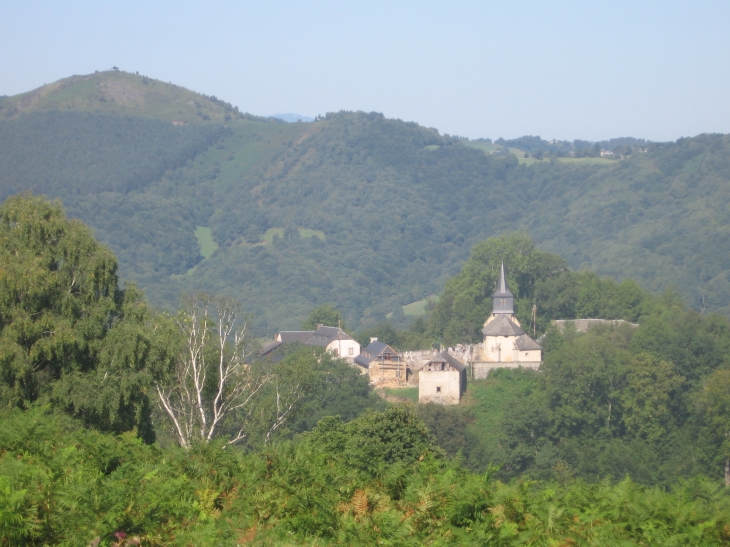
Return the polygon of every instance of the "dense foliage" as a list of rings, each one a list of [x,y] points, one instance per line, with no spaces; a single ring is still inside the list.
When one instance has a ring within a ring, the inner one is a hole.
[[[128,435],[116,437],[82,429],[39,408],[27,413],[5,413],[0,424],[0,545],[225,545],[237,542],[253,545],[385,544],[390,545],[605,545],[610,544],[656,546],[678,545],[719,546],[730,542],[730,499],[726,490],[714,483],[699,480],[681,483],[670,490],[640,486],[628,479],[616,484],[606,481],[590,484],[568,479],[560,483],[541,483],[527,480],[502,483],[485,474],[473,474],[442,458],[431,444],[421,422],[405,407],[394,407],[383,413],[370,413],[344,426],[330,419],[297,441],[251,455],[209,444],[188,451],[145,446]]]
[[[117,262],[112,253],[95,241],[89,229],[79,222],[66,220],[60,205],[20,195],[7,201],[0,208],[0,406],[24,408],[36,401],[52,401],[56,406],[102,430],[120,432],[136,427],[145,440],[154,440],[150,419],[150,402],[144,388],[147,384],[149,367],[167,358],[161,346],[154,343],[150,318],[141,294],[132,287],[122,292],[117,285]]]
[[[320,348],[287,346],[263,360],[243,351],[237,341],[226,343],[226,332],[245,332],[223,305],[201,315],[185,307],[174,317],[151,313],[135,288],[118,289],[115,257],[79,222],[65,219],[60,205],[26,195],[7,200],[0,213],[0,545],[226,545],[236,542],[257,545],[369,544],[412,545],[727,545],[730,541],[730,498],[720,479],[730,480],[730,373],[730,324],[724,317],[687,310],[672,292],[656,298],[586,274],[571,274],[559,258],[535,250],[522,234],[488,241],[474,249],[472,261],[449,287],[457,300],[466,276],[482,272],[474,281],[479,295],[493,282],[490,265],[496,249],[517,263],[512,278],[519,302],[539,296],[546,302],[567,297],[562,283],[549,284],[564,275],[585,276],[585,302],[639,316],[640,326],[603,327],[586,332],[548,330],[544,340],[545,360],[541,371],[495,371],[487,381],[470,381],[466,403],[457,407],[388,405],[373,395],[366,376]],[[233,409],[214,436],[198,436],[178,447],[168,418],[150,393],[179,385],[179,375],[197,367],[205,373],[189,384],[208,409],[244,394],[248,404]],[[378,327],[397,341],[427,335],[425,320],[411,333]],[[253,390],[239,392],[219,379],[227,370]],[[338,313],[326,305],[311,314],[312,322]],[[242,431],[241,445],[227,444]]]

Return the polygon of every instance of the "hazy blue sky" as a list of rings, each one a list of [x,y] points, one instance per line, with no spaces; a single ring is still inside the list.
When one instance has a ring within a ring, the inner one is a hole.
[[[442,132],[472,137],[511,138],[527,134],[550,138],[595,140],[624,135],[667,141],[704,132],[730,132],[730,1],[597,1],[405,2],[390,1],[336,2],[105,1],[4,1],[0,2],[0,94],[13,95],[71,75],[107,69],[113,65],[216,96],[254,114],[292,112],[312,116],[342,109],[372,111],[437,128]]]

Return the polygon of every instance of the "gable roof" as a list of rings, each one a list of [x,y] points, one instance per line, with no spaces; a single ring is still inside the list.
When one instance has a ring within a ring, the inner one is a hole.
[[[336,327],[320,326],[316,331],[280,331],[276,338],[282,343],[290,343],[297,342],[309,345],[320,346],[325,347],[335,340],[352,340],[352,337],[340,328]]]
[[[466,369],[466,365],[462,363],[448,353],[448,351],[443,351],[430,359],[426,364],[435,363],[447,363],[460,372],[464,371]]]
[[[493,320],[486,325],[483,330],[483,334],[490,336],[520,336],[526,333],[525,331],[515,324],[504,314],[497,314],[494,320]]]
[[[279,338],[282,343],[290,343],[294,342],[305,343],[310,339],[314,331],[279,331],[277,338]]]
[[[313,345],[325,347],[335,340],[352,340],[352,337],[338,327],[321,326],[313,332],[310,338],[306,343],[308,345]]]
[[[268,354],[283,344],[283,342],[281,341],[274,341],[265,345],[261,348],[260,355],[263,356]]]
[[[526,334],[522,334],[515,342],[517,349],[521,351],[538,350],[542,349],[540,345]]]
[[[399,356],[401,355],[390,346],[380,341],[374,340],[365,348],[361,350],[361,354],[355,358],[355,362],[363,366],[367,366],[375,359],[382,354],[388,349],[394,354]]]

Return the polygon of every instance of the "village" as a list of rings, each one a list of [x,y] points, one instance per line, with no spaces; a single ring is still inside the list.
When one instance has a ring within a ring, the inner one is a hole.
[[[399,352],[376,338],[371,338],[370,343],[364,348],[340,327],[321,325],[310,331],[281,331],[276,334],[273,341],[262,348],[260,355],[265,357],[284,344],[297,343],[325,348],[369,376],[370,382],[375,388],[393,388],[418,387],[418,403],[435,403],[445,405],[457,405],[466,390],[467,379],[485,379],[491,370],[498,368],[523,368],[538,369],[542,361],[542,349],[539,343],[531,338],[522,328],[514,312],[514,296],[507,286],[504,264],[502,264],[498,287],[492,296],[492,313],[486,318],[483,329],[483,342],[479,344],[458,344],[453,347],[416,351]]]

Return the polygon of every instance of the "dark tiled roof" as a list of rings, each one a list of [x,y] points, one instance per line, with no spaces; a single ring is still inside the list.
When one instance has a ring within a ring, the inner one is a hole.
[[[305,342],[306,344],[326,347],[330,343],[335,340],[352,340],[352,337],[346,333],[339,327],[334,327],[322,326],[313,332],[309,340]]]
[[[519,336],[525,334],[524,330],[515,324],[505,315],[501,314],[497,314],[495,318],[484,327],[483,332],[485,335],[494,336]]]
[[[322,326],[314,331],[281,331],[278,335],[281,339],[281,343],[288,343],[297,342],[309,345],[320,346],[325,347],[330,344],[333,340],[352,340],[352,337],[338,327],[332,327]]]
[[[282,331],[278,333],[282,343],[290,343],[294,342],[305,343],[311,338],[314,331]]]
[[[523,351],[536,350],[540,350],[541,346],[535,341],[526,334],[524,334],[518,338],[515,343],[518,350]]]
[[[283,342],[279,341],[275,341],[267,344],[262,347],[260,353],[262,356],[266,355],[277,348],[283,344]]]
[[[372,359],[365,356],[366,355],[359,354],[361,355],[356,356],[354,360],[354,363],[358,365],[362,366],[369,369],[369,365],[372,360]]]
[[[373,358],[381,354],[389,346],[382,342],[375,340],[370,343],[362,352],[373,356]]]
[[[491,296],[496,297],[513,297],[513,293],[509,290],[507,286],[504,268],[504,262],[502,262],[500,275],[500,279],[497,291]]]
[[[451,366],[455,368],[461,372],[466,369],[466,365],[462,363],[458,360],[449,354],[446,351],[441,353],[441,354]]]
[[[444,351],[439,354],[433,357],[429,360],[427,364],[432,363],[447,363],[460,372],[465,370],[466,366],[455,358],[450,355],[447,351]]]

